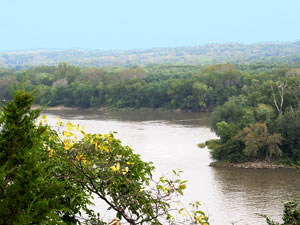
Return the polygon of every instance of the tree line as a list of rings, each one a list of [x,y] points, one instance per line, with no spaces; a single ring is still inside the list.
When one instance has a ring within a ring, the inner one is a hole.
[[[203,105],[193,108],[181,108],[198,110],[209,106],[216,107],[212,115],[212,128],[220,138],[206,143],[212,150],[212,155],[216,160],[235,162],[254,160],[282,160],[294,162],[300,159],[300,77],[298,68],[284,68],[274,64],[271,72],[261,73],[251,72],[251,67],[244,66],[240,72],[235,65],[214,65],[202,68],[198,67],[167,66],[147,68],[110,68],[106,69],[80,68],[62,63],[56,67],[41,66],[28,71],[25,85],[22,85],[12,93],[9,84],[23,79],[23,73],[7,70],[1,70],[1,100],[6,103],[1,107],[0,115],[0,224],[113,224],[117,225],[124,221],[130,224],[196,224],[209,225],[208,218],[199,208],[200,202],[190,203],[190,210],[174,200],[186,189],[186,182],[179,178],[181,172],[173,171],[174,179],[163,177],[157,180],[151,179],[154,167],[151,163],[143,162],[133,150],[114,137],[114,133],[104,134],[87,134],[79,124],[63,123],[58,118],[56,130],[47,125],[47,117],[40,117],[41,109],[32,109],[35,98],[26,88],[34,91],[41,104],[41,88],[48,88],[55,93],[60,86],[60,92],[80,85],[102,85],[107,88],[116,85],[118,88],[112,90],[121,92],[116,100],[122,99],[121,94],[129,95],[137,92],[131,92],[131,88],[138,83],[142,83],[146,86],[164,84],[174,103],[180,104],[193,93],[193,86],[203,86],[211,91],[208,97],[213,100],[211,105]],[[115,218],[111,221],[103,221],[102,217],[89,207],[91,193],[108,204],[108,209],[114,212]],[[299,207],[295,200],[284,204],[283,224],[299,224]],[[270,225],[279,225],[266,216],[262,214]],[[44,98],[45,104],[52,100],[51,95]],[[88,101],[95,95],[76,96],[85,97]],[[119,107],[112,102],[104,105]],[[112,92],[104,96],[105,99],[112,96]],[[161,105],[171,108],[178,105]],[[270,65],[266,65],[266,70],[270,72]],[[63,94],[56,96],[66,100]],[[178,204],[178,208],[174,212],[174,206]]]
[[[223,104],[234,96],[244,95],[259,82],[267,80],[275,80],[293,73],[299,74],[298,68],[280,64],[235,65],[227,64],[220,64],[207,66],[197,65],[162,65],[143,67],[139,67],[135,66],[130,68],[114,67],[102,68],[81,68],[63,63],[61,63],[57,66],[38,66],[27,71],[26,76],[26,84],[28,88],[37,90],[38,96],[36,102],[37,104],[53,106],[63,105],[69,107],[79,107],[83,108],[96,107],[127,108],[155,108],[176,109],[196,111],[211,111],[215,107]],[[25,71],[19,71],[4,69],[0,71],[0,100],[11,100],[11,91],[10,84],[21,80]]]
[[[124,50],[88,50],[84,49],[54,50],[41,49],[37,50],[21,51],[0,51],[0,66],[20,69],[25,68],[29,68],[43,64],[51,65],[55,65],[62,61],[66,62],[73,65],[84,67],[90,66],[99,67],[117,66],[128,67],[135,65],[172,64],[200,64],[205,65],[225,63],[243,64],[270,63],[285,63],[290,64],[299,63],[300,58],[299,41],[293,42],[277,42],[245,44],[240,43],[208,44],[199,45],[199,46],[167,48],[138,49]]]
[[[212,157],[218,161],[231,162],[241,162],[257,160],[274,161],[292,163],[300,160],[300,113],[300,68],[296,66],[290,66],[282,64],[257,64],[243,65],[219,64],[207,66],[197,65],[157,65],[145,67],[136,66],[129,68],[116,67],[100,68],[81,68],[63,63],[56,66],[39,66],[26,71],[26,85],[29,90],[34,90],[37,94],[36,103],[41,105],[89,108],[89,107],[130,108],[138,109],[142,108],[199,111],[214,111],[212,115],[212,128],[220,138],[207,143],[211,150]],[[11,98],[11,84],[23,79],[24,71],[19,71],[3,69],[0,72],[0,99],[5,102]]]

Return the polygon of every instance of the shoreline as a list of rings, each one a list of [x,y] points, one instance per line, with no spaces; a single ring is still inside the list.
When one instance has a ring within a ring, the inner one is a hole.
[[[85,108],[75,107],[55,106],[47,106],[42,110],[45,111],[57,111],[64,110],[68,111],[75,110],[84,110],[91,111],[89,110],[96,111],[122,111],[126,112],[135,111],[139,111],[144,112],[142,111],[149,112],[193,112],[191,113],[198,112],[203,112],[210,113],[214,110],[208,109],[204,109],[195,111],[189,110],[176,109],[158,108],[121,108],[101,107],[95,107]],[[43,108],[43,106],[38,105],[34,105],[33,104],[32,109]]]
[[[256,161],[252,162],[237,163],[221,162],[211,162],[209,166],[217,168],[234,168],[251,169],[273,169],[290,168],[294,168],[293,166],[289,165],[280,164],[276,164],[264,161]]]

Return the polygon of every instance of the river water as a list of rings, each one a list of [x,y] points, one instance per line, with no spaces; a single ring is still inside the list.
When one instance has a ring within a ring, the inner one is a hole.
[[[55,126],[57,116],[64,121],[70,121],[75,124],[85,125],[86,132],[107,133],[111,131],[117,131],[116,137],[122,140],[123,144],[131,146],[141,157],[145,161],[153,161],[156,168],[155,176],[168,175],[172,169],[180,169],[184,171],[182,178],[188,180],[187,189],[184,194],[183,202],[193,202],[197,200],[202,203],[202,210],[208,214],[212,225],[228,225],[232,224],[241,225],[257,225],[266,224],[264,220],[255,213],[265,213],[275,220],[281,221],[282,202],[298,196],[300,192],[300,177],[294,169],[279,169],[275,170],[265,169],[260,170],[246,169],[213,168],[209,166],[211,160],[208,149],[198,149],[197,144],[216,137],[209,127],[209,113],[165,112],[113,112],[69,110],[67,111],[47,111],[49,124]]]

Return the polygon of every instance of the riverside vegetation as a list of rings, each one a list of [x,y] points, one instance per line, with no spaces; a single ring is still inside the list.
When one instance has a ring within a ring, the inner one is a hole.
[[[35,90],[38,94],[36,101],[39,105],[78,107],[85,108],[94,107],[127,108],[141,108],[201,111],[214,111],[212,115],[212,128],[220,138],[206,143],[210,149],[213,158],[219,162],[237,163],[257,160],[270,162],[275,160],[279,163],[291,164],[300,160],[300,67],[298,63],[290,64],[253,64],[245,65],[220,64],[207,66],[195,65],[161,65],[142,67],[123,68],[119,67],[109,68],[81,68],[63,63],[56,66],[40,66],[30,69],[27,73],[27,87],[31,90]],[[0,72],[0,98],[4,101],[11,99],[10,84],[22,79],[23,72],[3,68]]]
[[[114,137],[114,133],[104,134],[94,134],[86,133],[83,126],[68,123],[64,125],[58,118],[57,125],[59,130],[55,130],[48,126],[46,116],[40,117],[41,109],[31,109],[34,99],[31,93],[26,91],[22,84],[14,93],[12,100],[2,107],[0,115],[0,225],[55,224],[93,224],[97,225],[112,224],[117,225],[126,223],[131,224],[197,224],[208,225],[208,218],[199,208],[200,202],[190,203],[190,209],[181,206],[178,195],[182,195],[186,185],[186,181],[179,180],[181,171],[173,171],[174,179],[161,178],[157,180],[152,180],[152,174],[154,167],[151,163],[143,162],[140,158],[130,147],[122,145],[121,141]],[[108,205],[108,210],[115,211],[115,217],[110,221],[104,221],[98,213],[89,208],[92,203],[92,193],[95,198],[99,198]]]
[[[82,107],[95,107],[136,108],[147,107],[201,111],[215,109],[212,115],[212,128],[221,139],[206,142],[210,150],[213,158],[221,162],[274,161],[292,164],[300,159],[300,68],[295,65],[270,64],[242,65],[221,64],[204,67],[197,65],[178,66],[174,65],[165,65],[148,67],[118,68],[81,68],[62,63],[57,66],[39,66],[28,71],[26,84],[29,90],[35,89],[39,94],[35,101],[40,104],[59,105]],[[143,162],[130,149],[114,138],[113,134],[87,134],[81,129],[82,139],[77,139],[75,132],[77,125],[66,124],[66,129],[58,133],[42,122],[38,126],[33,123],[39,117],[40,110],[30,110],[34,98],[23,89],[16,91],[14,97],[10,93],[9,84],[21,80],[23,72],[4,69],[1,72],[0,95],[3,102],[7,102],[13,97],[13,101],[4,106],[1,115],[1,189],[1,224],[28,224],[32,223],[49,224],[74,224],[78,223],[105,224],[88,206],[90,202],[90,193],[94,193],[101,199],[108,203],[111,209],[116,211],[116,218],[113,223],[120,223],[119,219],[125,220],[131,224],[167,224],[180,224],[172,220],[171,207],[172,195],[182,194],[186,183],[178,179],[171,180],[164,178],[152,183],[151,172],[154,168],[151,164]],[[196,209],[189,210],[181,208],[177,211],[184,216],[181,222],[187,224],[208,224],[207,218],[203,212]],[[283,224],[297,224],[299,212],[298,204],[294,201],[285,205],[284,216],[297,222]],[[78,218],[84,210],[88,216],[87,220]],[[14,196],[24,196],[22,204]],[[199,203],[191,204],[194,208],[199,207]],[[267,219],[268,224],[278,224]],[[23,185],[29,189],[22,190]],[[175,170],[174,175],[179,175]]]

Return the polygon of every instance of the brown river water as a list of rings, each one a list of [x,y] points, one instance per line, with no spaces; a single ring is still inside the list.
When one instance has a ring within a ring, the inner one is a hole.
[[[49,124],[55,126],[57,116],[64,121],[70,121],[76,124],[85,125],[85,131],[93,133],[106,133],[112,131],[117,131],[116,137],[122,140],[123,144],[131,146],[141,157],[145,161],[153,161],[156,168],[156,176],[166,175],[173,169],[179,169],[184,170],[183,179],[188,180],[187,189],[184,194],[182,202],[193,202],[197,200],[202,203],[202,210],[208,214],[212,225],[229,225],[233,224],[240,225],[261,225],[266,224],[264,219],[256,215],[256,213],[263,213],[280,222],[283,207],[281,203],[300,195],[300,175],[293,169],[263,169],[259,170],[251,169],[245,169],[213,168],[209,166],[211,160],[208,149],[198,149],[197,144],[216,137],[209,127],[209,113],[167,112],[143,112],[139,111],[127,112],[111,112],[75,110],[60,111],[48,111],[44,112],[48,117]],[[96,205],[100,207],[101,203],[96,201]]]

